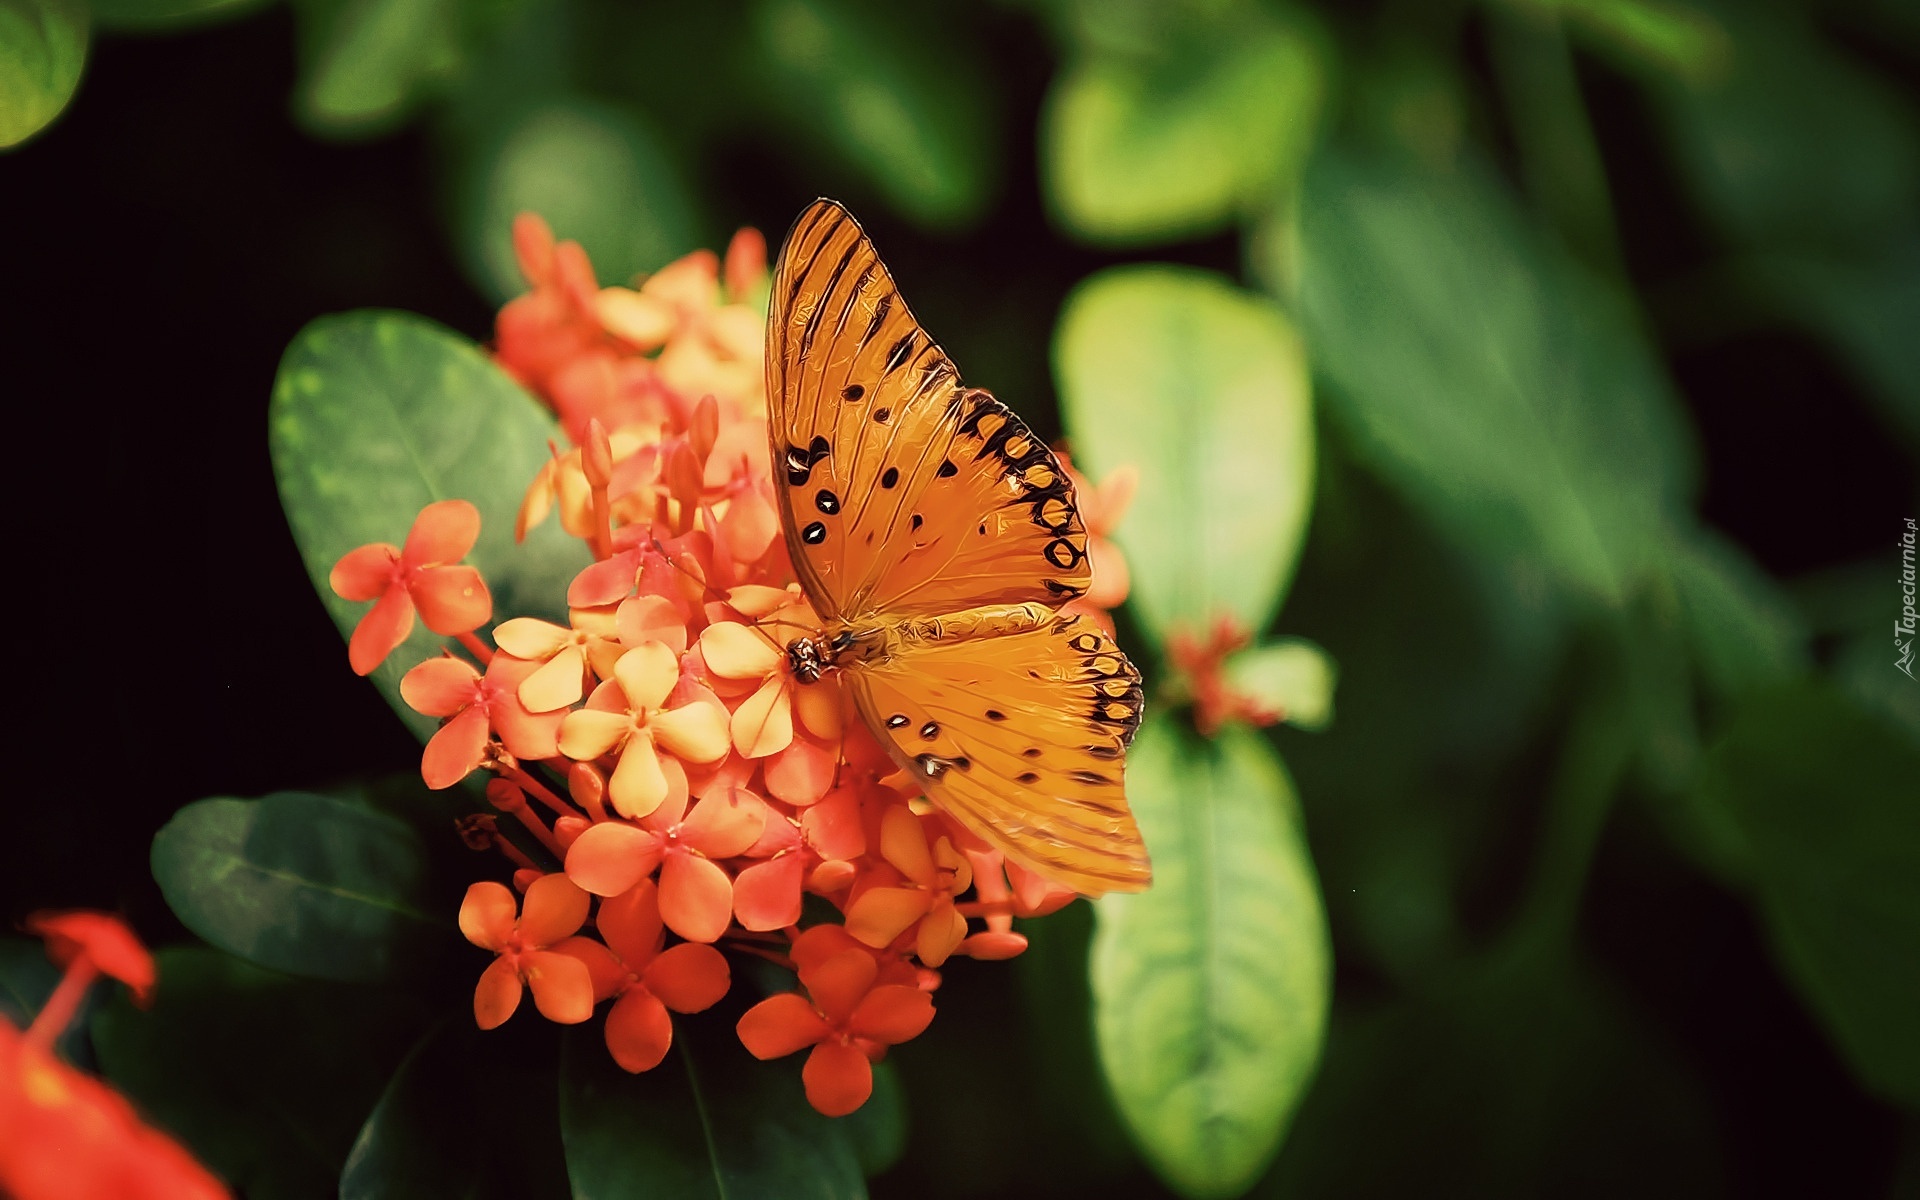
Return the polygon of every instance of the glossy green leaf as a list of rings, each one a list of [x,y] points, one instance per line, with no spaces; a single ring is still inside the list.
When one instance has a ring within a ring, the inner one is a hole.
[[[405,118],[419,100],[458,69],[461,56],[458,0],[304,0],[295,7],[300,17],[303,67],[295,98],[296,112],[313,131],[338,136],[367,135],[386,131]]]
[[[1805,684],[1755,698],[1709,755],[1699,783],[1700,800],[1735,828],[1749,849],[1753,883],[1780,962],[1864,1083],[1890,1098],[1920,1109],[1920,856],[1920,749],[1825,685]],[[1884,669],[1894,671],[1890,652]]]
[[[296,1200],[334,1196],[349,1147],[384,1083],[424,1024],[422,1014],[382,990],[289,978],[209,949],[183,948],[158,952],[159,987],[153,1008],[142,1012],[121,995],[102,1007],[91,1027],[103,1072],[160,1126],[174,1134],[239,1192],[255,1200]]]
[[[1151,633],[1163,638],[1174,626],[1202,627],[1226,613],[1254,632],[1264,628],[1278,608],[1296,563],[1313,493],[1314,436],[1307,365],[1298,337],[1273,306],[1208,273],[1165,265],[1113,268],[1087,280],[1069,297],[1054,336],[1053,358],[1068,434],[1079,467],[1096,479],[1126,463],[1140,469],[1139,492],[1115,536],[1130,558],[1133,604]]]
[[[1329,936],[1292,786],[1271,748],[1253,731],[1234,726],[1210,743],[1191,737],[1164,718],[1144,727],[1129,756],[1128,794],[1154,864],[1155,884],[1143,894],[1106,896],[1096,903],[1098,922],[1091,960],[1096,1036],[1106,1077],[1137,1143],[1160,1176],[1186,1197],[1238,1196],[1259,1176],[1277,1148],[1313,1074],[1324,1036],[1331,983]]]
[[[417,833],[399,820],[362,806],[313,793],[281,792],[256,800],[211,797],[183,807],[155,836],[151,856],[153,874],[173,911],[188,928],[216,947],[259,965],[301,976],[346,981],[373,981],[415,971],[456,936],[450,921],[425,907],[426,850]]]
[[[1445,176],[1387,160],[1363,161],[1329,153],[1310,170],[1300,213],[1297,301],[1317,369],[1331,381],[1325,400],[1369,464],[1405,492],[1411,504],[1483,554],[1537,560],[1576,593],[1616,604],[1656,562],[1667,530],[1692,488],[1691,444],[1670,387],[1622,299],[1578,270],[1523,221],[1493,181],[1467,166]]]
[[[641,1075],[629,1075],[611,1061],[598,1022],[566,1031],[561,1083],[561,1124],[574,1200],[647,1196],[665,1200],[735,1200],[864,1197],[861,1166],[844,1124],[821,1116],[807,1105],[800,1085],[801,1058],[762,1063],[751,1058],[732,1033],[732,1021],[717,1013],[695,1018],[675,1017],[675,1045],[661,1065]]]
[[[580,100],[554,99],[517,114],[482,152],[470,172],[462,217],[466,255],[474,275],[496,299],[503,300],[528,289],[514,254],[510,229],[517,214],[533,211],[546,219],[558,237],[580,241],[602,282],[629,284],[637,274],[650,273],[695,247],[694,203],[678,166],[671,160],[658,134],[634,112]]]
[[[484,520],[479,540],[467,560],[481,570],[493,595],[495,620],[523,614],[565,620],[565,587],[591,556],[551,520],[516,545],[513,528],[524,489],[548,459],[547,440],[562,437],[552,417],[475,346],[446,329],[410,314],[364,311],[317,319],[298,335],[282,359],[269,414],[269,435],[282,503],[315,587],[345,638],[370,606],[334,596],[326,580],[335,562],[353,548],[373,541],[401,545],[419,509],[440,499],[465,498],[478,507]],[[417,623],[411,636],[371,677],[408,725],[425,740],[438,723],[415,713],[399,699],[398,680],[412,665],[437,654],[446,641]]]
[[[1303,639],[1291,638],[1258,645],[1231,657],[1225,665],[1227,680],[1234,689],[1280,714],[1283,721],[1308,730],[1322,730],[1333,720],[1333,696],[1338,670],[1322,648]]]
[[[275,0],[91,0],[91,10],[97,28],[119,32],[146,32],[171,31],[195,28],[245,16],[271,4]]]
[[[15,146],[48,125],[63,110],[77,88],[87,55],[89,16],[85,0],[0,0],[0,148]]]
[[[1048,200],[1062,226],[1088,240],[1122,244],[1169,240],[1212,232],[1271,204],[1276,191],[1295,179],[1315,131],[1325,85],[1320,44],[1302,26],[1279,22],[1258,8],[1236,7],[1225,18],[1201,23],[1146,53],[1089,52],[1074,54],[1051,87],[1041,117],[1041,159]]]
[[[982,212],[992,188],[995,151],[990,102],[993,91],[991,66],[975,58],[962,30],[918,26],[927,15],[902,6],[863,6],[851,0],[756,0],[750,21],[759,71],[777,120],[785,121],[799,137],[823,142],[878,189],[887,201],[916,223],[937,228],[966,224]]]

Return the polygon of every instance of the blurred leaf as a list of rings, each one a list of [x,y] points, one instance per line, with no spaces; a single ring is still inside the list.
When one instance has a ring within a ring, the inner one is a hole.
[[[302,70],[295,97],[296,114],[314,132],[337,136],[362,136],[384,132],[404,119],[427,91],[456,72],[461,63],[459,0],[300,0],[295,7],[300,20]]]
[[[1713,17],[1690,4],[1658,0],[1545,0],[1508,0],[1508,6],[1526,12],[1545,8],[1556,13],[1587,40],[1631,65],[1642,65],[1689,80],[1709,81],[1725,70],[1731,51],[1725,31]]]
[[[602,282],[627,284],[635,275],[656,270],[695,247],[693,199],[656,133],[632,112],[576,99],[560,99],[519,114],[480,155],[463,202],[466,254],[473,275],[497,301],[528,290],[513,251],[510,226],[521,211],[544,216],[559,237],[578,240],[588,253]]]
[[[1711,1099],[1654,1025],[1637,1018],[1615,986],[1580,963],[1506,956],[1455,971],[1411,998],[1343,1013],[1335,1021],[1321,1073],[1273,1173],[1253,1195],[1268,1200],[1317,1200],[1358,1196],[1568,1197],[1623,1196],[1701,1200],[1724,1193]]]
[[[1230,657],[1225,666],[1228,685],[1281,715],[1285,722],[1307,730],[1323,730],[1333,719],[1333,694],[1338,669],[1320,647],[1303,639],[1287,638],[1256,646]]]
[[[879,189],[888,202],[916,224],[936,228],[960,227],[979,216],[990,197],[996,158],[990,101],[995,89],[993,70],[970,50],[964,30],[916,24],[911,7],[843,0],[755,0],[751,20],[760,73],[770,90],[771,117],[786,122],[800,137],[823,140]]]
[[[873,1064],[874,1078],[873,1094],[865,1105],[844,1119],[842,1123],[862,1173],[869,1178],[885,1173],[899,1162],[906,1152],[910,1121],[906,1108],[905,1094],[895,1069],[889,1061]]]
[[[496,619],[526,614],[565,621],[564,593],[569,580],[591,560],[585,548],[549,521],[517,545],[512,534],[523,490],[548,459],[547,441],[563,436],[549,414],[470,342],[422,318],[402,313],[363,311],[316,319],[297,336],[281,361],[269,414],[270,441],[281,500],[315,588],[345,638],[370,606],[339,599],[327,583],[332,566],[349,550],[370,542],[402,543],[420,508],[441,499],[463,498],[475,503],[484,518],[480,539],[467,560],[481,570],[492,592]],[[418,623],[408,640],[371,677],[407,725],[424,741],[439,725],[403,704],[397,690],[404,671],[439,652],[445,641]]]
[[[1910,1107],[1920,1107],[1920,750],[1824,684],[1806,683],[1760,696],[1744,709],[1709,756],[1699,785],[1701,802],[1735,827],[1750,849],[1754,885],[1783,967],[1866,1085]]]
[[[1264,629],[1280,605],[1296,563],[1313,493],[1314,436],[1307,368],[1300,342],[1287,321],[1271,306],[1208,273],[1178,267],[1134,266],[1106,270],[1082,283],[1068,299],[1054,334],[1053,359],[1069,439],[1080,467],[1095,479],[1126,463],[1141,470],[1138,494],[1116,536],[1130,558],[1133,603],[1151,634],[1162,639],[1177,624],[1199,629],[1228,613],[1251,631]]]
[[[61,979],[63,973],[47,957],[45,945],[38,938],[0,937],[0,1021],[7,1021],[24,1030],[44,1005]],[[67,1062],[86,1068],[92,1067],[93,1055],[86,1031],[89,1015],[98,999],[106,994],[105,989],[95,988],[83,1000],[72,1021],[55,1041],[55,1049]]]
[[[732,1035],[732,1021],[676,1017],[673,1047],[663,1064],[640,1075],[628,1075],[611,1060],[598,1023],[566,1030],[561,1082],[561,1124],[575,1200],[643,1195],[665,1199],[750,1200],[754,1198],[863,1197],[866,1190],[846,1119],[836,1122],[815,1113],[802,1095],[799,1058],[763,1063],[752,1058]]]
[[[1202,34],[1169,39],[1148,55],[1069,51],[1068,64],[1052,84],[1041,118],[1042,167],[1050,204],[1067,229],[1091,240],[1121,244],[1169,240],[1213,231],[1271,203],[1274,191],[1295,179],[1314,133],[1325,85],[1321,43],[1298,22],[1283,23],[1257,8],[1233,7],[1223,20],[1195,24]]]
[[[91,9],[95,24],[99,29],[133,33],[183,30],[209,25],[250,14],[267,6],[276,0],[92,0]]]
[[[1662,371],[1621,299],[1587,277],[1528,228],[1493,183],[1468,167],[1446,176],[1391,163],[1326,155],[1310,170],[1300,220],[1299,308],[1316,363],[1330,378],[1329,409],[1350,429],[1362,458],[1405,491],[1414,506],[1481,553],[1537,558],[1576,593],[1617,604],[1654,561],[1669,519],[1683,508],[1693,475],[1690,441]]]
[[[179,947],[158,952],[159,986],[155,1007],[143,1013],[121,995],[101,1008],[91,1028],[104,1073],[161,1126],[183,1139],[203,1160],[250,1200],[335,1196],[342,1166],[359,1127],[385,1081],[424,1021],[385,992],[345,985],[297,980],[258,968],[213,950]]]
[[[533,1196],[567,1196],[554,1115],[557,1043],[549,1029],[530,1031],[525,1026],[483,1033],[474,1027],[470,1013],[462,1010],[426,1034],[402,1062],[359,1132],[340,1178],[340,1200],[410,1200],[419,1196],[526,1200]]]
[[[1778,585],[1731,542],[1711,530],[1701,527],[1668,548],[1668,569],[1679,599],[1686,633],[1703,680],[1718,697],[1729,700],[1755,688],[1779,683],[1807,669],[1807,633]]]
[[[418,835],[401,821],[358,805],[313,793],[281,792],[256,800],[210,798],[184,806],[153,838],[152,871],[171,909],[189,929],[218,948],[259,965],[300,976],[343,981],[376,981],[418,971],[454,934],[452,925],[424,909],[425,849]]]
[[[89,14],[85,0],[0,0],[0,149],[19,144],[52,122],[68,103],[77,88],[87,55]]]
[[[1128,793],[1154,863],[1155,885],[1141,895],[1108,895],[1095,903],[1098,920],[1091,962],[1096,1036],[1107,1079],[1137,1142],[1162,1178],[1187,1197],[1236,1196],[1257,1178],[1277,1148],[1319,1059],[1331,984],[1329,940],[1292,786],[1268,744],[1249,729],[1229,728],[1210,744],[1186,735],[1164,718],[1142,729],[1129,762]]]

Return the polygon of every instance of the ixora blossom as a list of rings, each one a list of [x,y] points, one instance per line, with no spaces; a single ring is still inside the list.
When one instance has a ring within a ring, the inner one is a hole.
[[[527,990],[546,1019],[577,1025],[605,1005],[604,1042],[620,1067],[638,1073],[659,1064],[673,1041],[672,1013],[700,1012],[722,1001],[734,980],[728,956],[752,955],[795,971],[799,989],[764,998],[737,1021],[745,1051],[766,1059],[809,1050],[802,1074],[811,1104],[831,1116],[853,1112],[872,1092],[872,1063],[929,1026],[942,967],[952,958],[1009,959],[1027,947],[1012,920],[1045,914],[1074,899],[935,811],[850,710],[834,676],[805,683],[793,675],[784,646],[820,628],[788,561],[769,458],[762,355],[766,244],[743,230],[723,257],[694,253],[632,287],[599,287],[583,250],[523,215],[514,242],[532,290],[499,313],[497,360],[556,412],[569,438],[530,483],[518,516],[519,533],[555,517],[596,559],[572,579],[552,581],[567,624],[515,615],[478,634],[493,613],[483,579],[458,561],[476,541],[478,514],[455,500],[423,509],[402,549],[382,544],[349,552],[332,576],[340,595],[376,602],[350,642],[351,665],[365,675],[402,644],[416,608],[429,628],[458,641],[402,677],[404,701],[444,723],[423,752],[422,777],[436,789],[487,771],[489,801],[511,820],[476,814],[461,824],[469,846],[501,850],[514,866],[512,883],[474,883],[459,914],[462,933],[495,956],[475,987],[475,1019],[489,1029],[510,1018]],[[1078,604],[1097,621],[1127,594],[1126,566],[1107,535],[1133,490],[1124,473],[1096,486],[1080,480],[1092,540],[1095,586]]]
[[[73,1018],[90,985],[103,974],[131,987],[137,1004],[149,1003],[156,980],[152,957],[118,918],[93,912],[35,913],[24,925],[47,940],[49,956],[66,970],[63,979],[25,1032],[0,1018],[0,1194],[22,1200],[205,1200],[228,1197],[228,1190],[180,1145],[143,1122],[127,1100],[112,1088],[62,1062],[53,1051],[54,1040]]]

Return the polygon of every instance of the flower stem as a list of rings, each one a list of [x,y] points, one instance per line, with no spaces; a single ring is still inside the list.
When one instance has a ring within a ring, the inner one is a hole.
[[[490,664],[493,657],[493,650],[489,648],[473,632],[464,632],[457,635],[458,642],[484,667]]]
[[[97,969],[83,957],[77,957],[68,965],[66,973],[37,1015],[24,1035],[27,1042],[50,1052],[55,1040],[71,1021],[91,984],[97,976]]]

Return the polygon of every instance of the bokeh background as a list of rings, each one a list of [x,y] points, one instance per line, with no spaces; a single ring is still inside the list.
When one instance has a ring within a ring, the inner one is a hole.
[[[832,194],[861,215],[921,318],[966,372],[1058,437],[1054,335],[1068,294],[1097,271],[1142,261],[1182,264],[1226,278],[1299,328],[1316,387],[1315,502],[1295,582],[1273,630],[1321,645],[1340,672],[1331,726],[1268,733],[1294,774],[1333,937],[1334,1008],[1320,1069],[1258,1194],[1920,1196],[1920,686],[1895,670],[1900,534],[1920,511],[1920,15],[1900,0],[1727,3],[1603,0],[1292,5],[1241,0],[884,4],[837,0],[662,5],[600,0],[97,0],[0,0],[1,71],[79,83],[57,121],[0,156],[0,376],[14,419],[16,729],[0,887],[8,922],[39,906],[118,907],[154,941],[183,938],[146,869],[151,834],[184,802],[412,770],[418,746],[345,658],[281,517],[264,439],[266,402],[281,350],[313,316],[362,306],[410,309],[484,342],[516,280],[505,234],[513,212],[538,208],[614,282],[755,224],[775,242],[808,199]],[[1099,1083],[1083,962],[1093,917],[1080,905],[1042,923],[1019,970],[958,964],[933,1033],[896,1057],[912,1120],[906,1156],[872,1188],[897,1195],[1162,1195]]]

